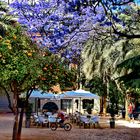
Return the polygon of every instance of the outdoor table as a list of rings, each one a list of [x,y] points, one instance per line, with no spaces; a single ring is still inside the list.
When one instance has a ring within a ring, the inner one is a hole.
[[[87,125],[90,129],[90,125],[91,127],[93,125],[95,129],[95,124],[98,124],[99,127],[99,116],[85,115],[84,116],[80,116],[80,125],[83,124],[84,125],[84,129]]]
[[[95,129],[95,125],[96,123],[99,127],[99,116],[97,115],[95,116],[91,116],[90,120],[89,121],[92,126],[93,124]]]
[[[40,125],[41,123],[42,127],[46,124],[48,124],[48,118],[44,117],[43,115],[39,115],[38,117],[39,123]]]
[[[84,128],[88,125],[90,129],[90,120],[89,122],[90,119],[86,116],[80,116],[80,125],[83,124],[84,126]]]

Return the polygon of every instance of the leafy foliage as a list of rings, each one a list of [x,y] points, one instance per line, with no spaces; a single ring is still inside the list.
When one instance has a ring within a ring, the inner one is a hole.
[[[20,26],[19,25],[15,27],[14,26],[14,30],[12,27],[7,30],[7,34],[3,39],[1,36],[0,45],[1,45],[0,52],[1,61],[0,62],[0,69],[1,75],[0,80],[2,84],[11,84],[12,81],[16,80],[18,86],[19,92],[23,92],[24,90],[28,90],[36,85],[39,85],[39,87],[45,90],[47,90],[57,83],[61,83],[63,87],[67,82],[71,83],[71,80],[73,76],[70,71],[65,69],[64,65],[61,63],[61,59],[55,58],[57,57],[49,52],[50,51],[38,49],[36,45],[32,43],[32,42],[23,32]],[[65,74],[67,74],[67,78],[66,76]]]
[[[95,77],[91,80],[90,80],[86,86],[86,87],[90,88],[90,91],[94,93],[96,93],[100,96],[104,96],[105,92],[106,93],[105,89],[106,91],[106,86],[103,82],[101,78],[97,77]]]
[[[109,96],[108,94],[109,98],[111,104],[110,107],[115,109],[118,110],[118,105],[120,104],[124,104],[124,95],[119,91],[115,82],[116,81],[110,81],[109,92]]]
[[[126,74],[123,74],[125,75],[119,77],[119,79],[118,77],[119,81],[123,81],[127,87],[135,88],[139,88],[140,86],[140,77],[139,79],[140,75],[140,65],[139,61],[140,57],[139,55],[128,59],[124,61],[118,65],[118,69],[125,69],[127,70]]]
[[[10,5],[13,9],[12,14],[18,15],[19,21],[22,25],[27,27],[27,29],[34,41],[36,41],[40,46],[44,46],[54,53],[61,53],[61,56],[65,57],[72,61],[76,57],[80,54],[83,48],[83,44],[91,37],[97,40],[105,39],[113,35],[118,39],[119,36],[130,38],[139,38],[139,30],[135,29],[134,27],[137,22],[139,18],[139,13],[138,15],[139,7],[130,8],[137,3],[133,0],[114,0],[116,1],[109,0],[101,1],[97,0],[93,1],[85,0],[55,0],[50,0],[48,1],[42,0],[32,3],[26,0],[24,0],[21,2],[16,0]],[[127,26],[131,24],[133,26]],[[102,36],[103,38],[98,37]],[[127,19],[126,15],[127,13]]]
[[[119,72],[118,80],[123,83],[124,83],[127,88],[139,88],[139,57],[140,59],[139,48],[140,50],[139,43],[140,43],[138,39],[135,39],[127,41],[127,43],[125,47],[125,55],[124,60],[119,63],[118,62],[117,69],[118,74]]]

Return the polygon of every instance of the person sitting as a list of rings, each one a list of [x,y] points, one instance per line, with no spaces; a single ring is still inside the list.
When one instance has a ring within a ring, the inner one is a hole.
[[[64,113],[60,111],[60,113],[59,111],[57,117],[61,119],[59,122],[61,127],[62,127],[65,120],[65,117]]]

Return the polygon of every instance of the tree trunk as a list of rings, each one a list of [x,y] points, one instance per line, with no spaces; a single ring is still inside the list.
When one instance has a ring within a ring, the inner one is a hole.
[[[26,107],[28,103],[28,99],[33,89],[32,90],[31,89],[29,93],[27,92],[26,100],[24,105],[21,109],[19,123],[18,120],[18,116],[19,114],[18,109],[18,105],[19,95],[18,93],[16,81],[13,82],[12,91],[14,92],[13,103],[13,108],[15,117],[13,129],[13,133],[12,140],[21,140],[21,132],[22,128],[23,118],[25,106],[26,103]]]
[[[21,133],[23,121],[24,109],[24,107],[22,108],[21,109],[19,121],[18,130],[17,139],[20,140],[21,138]]]
[[[103,114],[103,98],[104,100],[103,95],[100,100],[100,114]]]
[[[26,98],[25,102],[24,102],[22,107],[21,108],[20,116],[18,126],[17,139],[17,140],[21,140],[22,124],[23,124],[24,111],[25,109],[28,105],[28,100],[30,95],[33,90],[34,89],[30,90],[29,90],[26,95]]]
[[[27,94],[26,94],[26,100],[25,100],[25,109],[27,111],[27,109],[29,104],[29,101],[28,100],[33,90],[33,88],[27,91]],[[26,116],[26,120],[25,120],[25,127],[28,128],[30,127],[30,119],[27,119],[27,116]],[[26,115],[27,115],[27,114]]]
[[[18,98],[18,94],[17,85],[16,81],[13,81],[12,86],[12,90],[14,94],[13,99],[13,106],[14,116],[15,114],[14,122],[13,131],[12,140],[19,140],[17,139],[18,137],[17,138],[18,130],[18,113],[19,115],[18,108],[18,103],[17,105]]]
[[[129,120],[128,113],[128,102],[129,98],[128,100],[128,94],[126,94],[125,99],[125,120]]]
[[[103,98],[103,114],[106,115],[107,111],[107,103],[106,102],[107,96],[106,94]]]
[[[110,79],[109,74],[109,70],[108,70],[104,72],[103,79],[104,84],[106,84],[106,89],[103,101],[103,113],[106,117],[107,109],[107,98],[109,95],[109,85]]]
[[[14,112],[15,117],[14,120],[13,133],[12,140],[17,140],[18,124],[18,107],[17,107],[15,99],[14,100],[13,106]]]

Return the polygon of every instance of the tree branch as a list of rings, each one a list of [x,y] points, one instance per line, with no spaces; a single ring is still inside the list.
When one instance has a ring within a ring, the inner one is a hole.
[[[14,112],[12,105],[10,96],[8,92],[4,86],[0,84],[0,87],[5,91],[9,105],[8,106],[11,111]]]
[[[128,39],[140,38],[140,34],[131,34],[123,33],[119,31],[118,31],[112,26],[114,33],[120,36],[121,37],[126,37]]]
[[[131,2],[134,2],[134,0],[130,0],[126,2],[116,3],[118,2],[113,2],[113,0],[112,1],[112,5],[115,6],[120,6],[128,4]]]

